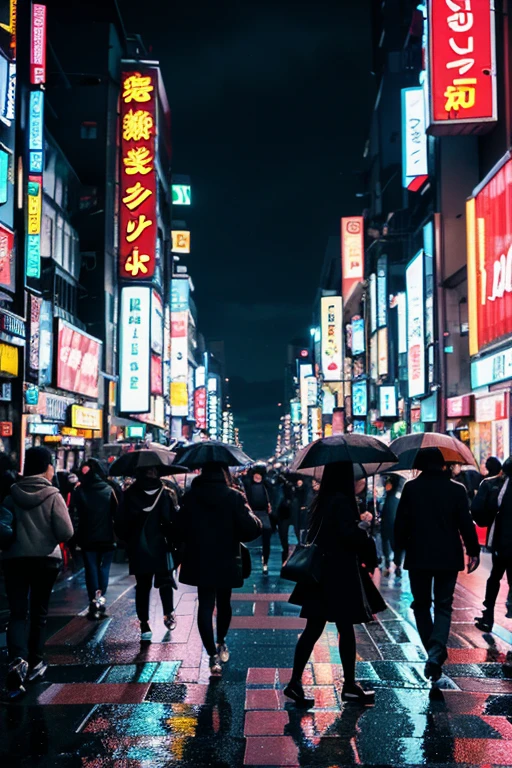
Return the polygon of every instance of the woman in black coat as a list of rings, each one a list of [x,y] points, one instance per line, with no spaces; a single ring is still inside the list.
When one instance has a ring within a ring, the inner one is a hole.
[[[116,524],[116,531],[120,539],[125,542],[129,561],[129,572],[136,577],[136,610],[141,628],[141,641],[150,641],[152,636],[149,619],[150,592],[154,581],[154,586],[159,589],[163,609],[165,626],[171,631],[176,625],[173,591],[175,584],[172,570],[173,564],[169,549],[174,537],[173,523],[177,512],[168,489],[164,485],[156,469],[150,468],[137,473],[135,481],[124,493],[121,499]]]
[[[360,567],[367,555],[369,539],[366,530],[369,524],[360,521],[354,490],[354,474],[352,465],[348,463],[338,463],[325,466],[319,493],[312,508],[307,541],[316,543],[322,556],[322,569],[320,583],[313,586],[297,585],[290,598],[291,603],[302,606],[301,617],[308,619],[306,627],[297,644],[291,681],[285,689],[284,694],[300,704],[306,702],[301,680],[304,669],[316,643],[321,636],[328,621],[336,623],[339,634],[339,649],[344,673],[343,700],[365,704],[373,702],[374,694],[363,690],[355,681],[356,646],[354,624],[371,621],[374,613],[385,609],[386,605],[367,572]]]
[[[243,586],[242,563],[240,542],[251,541],[261,535],[261,522],[250,510],[242,493],[231,487],[228,468],[219,464],[212,464],[204,467],[201,475],[194,480],[190,490],[185,494],[179,517],[179,527],[183,548],[180,582],[198,587],[198,626],[202,641],[210,657],[210,668],[212,676],[222,675],[221,661],[226,662],[229,658],[229,652],[225,642],[231,619],[231,589]],[[217,646],[214,641],[213,622],[213,613],[217,606]]]

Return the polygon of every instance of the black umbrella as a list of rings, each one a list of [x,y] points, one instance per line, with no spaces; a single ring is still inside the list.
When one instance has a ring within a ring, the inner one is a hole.
[[[231,467],[242,466],[252,463],[251,458],[245,454],[242,450],[234,446],[217,441],[204,441],[186,447],[180,450],[177,455],[177,459],[181,464],[186,466],[190,469],[198,469],[202,467],[206,464],[215,463],[220,463]]]
[[[344,434],[320,439],[311,443],[299,452],[289,470],[293,472],[308,468],[319,467],[338,462],[348,462],[360,467],[363,475],[367,476],[385,472],[396,464],[397,457],[383,442],[371,436],[356,434]]]
[[[125,453],[115,461],[114,461],[109,470],[110,476],[135,476],[137,471],[143,469],[156,468],[161,476],[187,473],[187,467],[174,464],[175,454],[169,451],[154,449],[142,449]]]
[[[399,462],[394,469],[414,469],[418,454],[423,448],[438,448],[441,452],[446,463],[459,463],[476,467],[476,462],[470,449],[463,443],[456,438],[442,433],[422,433],[409,434],[395,439],[390,446],[399,458]]]

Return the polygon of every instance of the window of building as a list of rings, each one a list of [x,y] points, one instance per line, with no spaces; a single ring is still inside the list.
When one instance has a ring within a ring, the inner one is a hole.
[[[87,140],[93,140],[97,139],[97,122],[86,121],[81,124],[80,129],[80,138]]]

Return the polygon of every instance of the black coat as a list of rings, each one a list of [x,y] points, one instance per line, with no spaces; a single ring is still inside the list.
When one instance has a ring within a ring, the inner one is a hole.
[[[84,550],[106,550],[113,549],[115,545],[114,524],[114,517],[117,505],[117,498],[111,485],[95,473],[89,472],[80,484],[76,486],[73,492],[71,504],[76,541]]]
[[[125,543],[129,561],[129,574],[165,574],[169,572],[168,549],[175,539],[174,525],[177,513],[170,495],[168,491],[159,480],[148,481],[137,481],[125,491],[121,498],[115,522],[115,529],[118,536]],[[154,494],[147,492],[157,490]]]
[[[501,502],[499,504],[499,495],[507,478],[498,476],[483,481],[472,504],[471,510],[473,518],[478,525],[489,528],[488,544],[494,554],[507,559],[512,559],[512,482],[509,481]]]
[[[386,493],[380,517],[381,523],[381,535],[391,541],[393,547],[394,539],[394,529],[399,500],[396,489],[393,490]]]
[[[301,616],[305,618],[317,618],[326,621],[338,621],[356,624],[371,621],[374,614],[385,609],[386,605],[370,577],[361,567],[369,542],[367,533],[359,527],[359,520],[356,509],[344,495],[340,493],[333,497],[324,512],[322,523],[315,541],[323,555],[322,571],[320,584],[313,586],[296,585],[290,598],[290,603],[302,606]],[[308,541],[315,537],[312,530],[308,535]]]
[[[465,487],[451,479],[442,472],[425,472],[417,478],[405,484],[398,507],[395,525],[395,546],[398,551],[402,550],[406,553],[404,567],[408,569],[433,570],[464,570],[464,555],[461,536],[468,556],[478,556],[480,550],[475,527],[470,515],[467,495]]]
[[[183,546],[180,582],[191,585],[226,588],[242,586],[243,582],[241,567],[240,542],[254,541],[261,533],[261,523],[251,511],[242,493],[226,485],[223,475],[215,474],[196,478],[193,482],[191,489],[185,494],[180,512],[178,525]]]

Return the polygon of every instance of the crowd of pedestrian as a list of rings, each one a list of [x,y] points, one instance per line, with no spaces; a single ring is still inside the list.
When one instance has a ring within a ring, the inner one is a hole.
[[[226,641],[232,617],[231,595],[252,572],[251,551],[244,543],[254,542],[262,548],[261,574],[267,578],[273,535],[278,534],[284,578],[296,568],[290,602],[299,606],[306,625],[296,646],[292,675],[284,694],[303,707],[308,703],[302,684],[303,671],[327,622],[335,622],[339,635],[339,650],[344,674],[343,701],[373,702],[373,692],[363,689],[355,679],[356,642],[353,625],[370,621],[387,607],[372,578],[380,565],[382,580],[408,571],[417,628],[427,656],[424,675],[435,684],[440,679],[447,654],[453,598],[459,572],[466,568],[470,574],[479,566],[480,548],[474,523],[488,529],[487,545],[492,554],[492,569],[487,583],[482,616],[474,618],[478,629],[492,632],[495,606],[502,578],[506,573],[510,589],[506,616],[512,616],[512,457],[502,465],[492,456],[487,463],[488,478],[446,462],[439,448],[425,448],[418,453],[413,480],[398,472],[385,475],[369,489],[366,479],[356,481],[351,462],[327,463],[318,477],[278,470],[258,464],[232,475],[226,461],[205,460],[189,487],[167,480],[168,467],[138,466],[124,486],[114,479],[100,460],[90,458],[80,467],[74,487],[63,492],[57,485],[51,454],[45,447],[27,449],[22,477],[6,462],[0,465],[0,549],[9,613],[7,640],[9,663],[5,686],[12,697],[25,693],[27,683],[44,678],[44,635],[51,593],[61,568],[66,544],[81,552],[85,576],[88,620],[98,621],[106,615],[110,568],[117,548],[125,550],[130,572],[135,578],[135,602],[141,642],[151,642],[150,597],[152,586],[159,590],[165,627],[171,632],[175,629],[174,591],[178,581],[198,588],[197,625],[208,658],[212,677],[219,677],[231,654]]]

